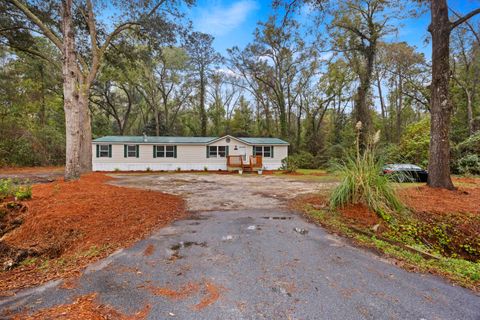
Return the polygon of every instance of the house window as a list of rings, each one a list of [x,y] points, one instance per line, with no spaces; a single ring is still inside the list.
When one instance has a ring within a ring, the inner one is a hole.
[[[108,145],[99,145],[99,150],[98,157],[110,157],[110,146]]]
[[[165,146],[165,156],[168,158],[174,158],[175,156],[175,147],[173,146]]]
[[[271,147],[269,146],[264,146],[263,149],[263,157],[269,157],[267,158],[271,157]]]
[[[156,148],[156,157],[160,157],[161,158],[165,157],[165,146],[155,146]]]
[[[208,150],[207,154],[208,158],[225,158],[228,154],[228,147],[226,146],[208,146]]]
[[[127,145],[127,157],[137,157],[137,145]]]
[[[217,146],[209,146],[209,150],[208,155],[210,158],[215,157],[216,159],[217,155]]]
[[[226,146],[218,146],[218,156],[223,158],[226,157]]]
[[[254,146],[254,156],[261,156],[265,158],[272,158],[274,157],[273,152],[273,146]]]
[[[168,145],[167,146],[161,145],[158,145],[154,146],[154,157],[157,158],[176,158],[176,146],[172,146]]]

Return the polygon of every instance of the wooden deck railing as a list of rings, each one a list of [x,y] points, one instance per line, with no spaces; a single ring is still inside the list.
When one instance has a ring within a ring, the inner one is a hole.
[[[230,155],[232,156],[227,156],[227,168],[237,168],[242,169],[246,171],[251,171],[258,170],[262,169],[263,165],[263,160],[262,156],[250,156],[248,162],[244,162],[243,157],[244,156],[238,155]]]
[[[232,155],[228,156],[227,157],[227,168],[243,168],[243,161],[242,156]]]

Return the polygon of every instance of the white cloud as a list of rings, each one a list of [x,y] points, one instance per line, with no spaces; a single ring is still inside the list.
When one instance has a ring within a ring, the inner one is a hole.
[[[198,17],[194,19],[196,27],[202,32],[211,34],[217,36],[225,35],[242,24],[246,19],[249,13],[256,10],[258,6],[257,2],[253,0],[240,0],[228,6],[217,5],[215,6],[210,6],[200,9]]]

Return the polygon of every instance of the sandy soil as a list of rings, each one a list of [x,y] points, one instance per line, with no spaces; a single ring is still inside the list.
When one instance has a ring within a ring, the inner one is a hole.
[[[229,175],[185,173],[141,175],[129,174],[112,174],[117,179],[110,183],[117,185],[154,190],[183,196],[187,203],[187,209],[191,211],[231,210],[258,209],[269,209],[286,207],[287,201],[300,195],[328,190],[334,186],[336,182],[324,182],[301,180],[290,177],[278,177],[270,175]]]

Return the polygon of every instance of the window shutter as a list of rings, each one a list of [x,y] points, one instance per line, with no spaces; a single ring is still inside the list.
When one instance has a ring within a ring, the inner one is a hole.
[[[153,145],[153,158],[156,158],[156,145]]]
[[[229,156],[229,146],[226,146],[226,156]]]
[[[110,143],[109,148],[109,158],[113,157],[112,156],[112,146]]]
[[[124,145],[124,158],[127,158],[127,145]]]
[[[174,146],[174,158],[177,158],[177,146]]]
[[[209,146],[206,146],[206,158],[209,158]]]
[[[271,146],[271,158],[274,158],[274,146]]]
[[[96,148],[96,156],[98,159],[99,155],[99,146],[97,143]]]
[[[139,158],[139,145],[136,145],[136,157]]]

